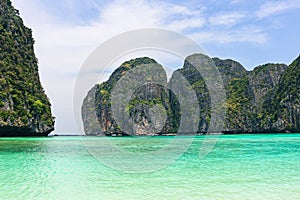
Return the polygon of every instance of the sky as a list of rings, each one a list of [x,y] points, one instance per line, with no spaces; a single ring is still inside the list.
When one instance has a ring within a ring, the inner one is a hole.
[[[74,119],[73,97],[74,93],[74,86],[78,74],[83,64],[93,50],[112,37],[125,32],[141,28],[162,28],[178,32],[196,41],[210,57],[228,58],[233,59],[241,63],[246,69],[250,70],[259,65],[271,62],[290,64],[300,53],[300,27],[297,21],[300,17],[300,0],[270,1],[255,0],[251,1],[245,0],[188,0],[184,1],[172,0],[167,1],[147,0],[109,0],[12,0],[13,4],[20,12],[26,26],[32,29],[35,42],[35,52],[39,62],[40,77],[44,88],[52,104],[52,110],[56,120],[55,133],[78,133],[82,131]]]

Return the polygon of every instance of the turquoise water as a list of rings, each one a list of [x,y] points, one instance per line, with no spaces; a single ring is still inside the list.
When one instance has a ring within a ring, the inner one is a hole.
[[[103,149],[103,142],[107,138],[95,137],[59,137],[37,138],[0,138],[0,199],[300,199],[300,134],[275,134],[273,135],[224,135],[220,137],[212,151],[205,158],[199,159],[199,150],[205,137],[197,136],[190,147],[181,155],[177,161],[157,171],[146,173],[129,173],[116,170],[102,164],[101,160],[95,158],[87,149],[99,147]],[[113,144],[129,152],[153,152],[167,145],[172,141],[174,137],[151,137],[147,138],[109,138]],[[108,148],[104,148],[106,156],[111,153]],[[111,159],[118,159],[122,164],[122,157],[111,157]]]

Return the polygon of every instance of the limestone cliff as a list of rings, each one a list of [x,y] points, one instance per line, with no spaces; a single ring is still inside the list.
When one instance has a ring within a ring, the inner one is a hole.
[[[266,127],[271,130],[278,132],[300,132],[300,55],[296,60],[291,63],[282,74],[276,86],[268,95],[268,97],[264,103],[263,107],[266,112],[264,112],[264,128]]]
[[[171,107],[169,103],[169,90],[165,90],[162,85],[151,83],[154,81],[152,77],[140,77],[144,80],[148,80],[149,84],[142,85],[134,91],[128,104],[125,106],[120,114],[123,115],[128,114],[133,121],[128,123],[133,123],[135,127],[129,127],[131,132],[130,134],[139,135],[146,135],[172,131],[173,125],[173,121]],[[125,123],[117,124],[113,116],[111,102],[111,95],[112,91],[116,86],[117,82],[126,75],[127,72],[138,67],[146,72],[142,74],[147,75],[147,64],[157,64],[155,60],[148,58],[137,58],[123,63],[110,77],[107,81],[94,87],[85,99],[82,108],[82,117],[84,121],[84,129],[86,134],[91,135],[98,135],[125,134],[121,127],[125,128],[129,125]],[[166,74],[155,71],[157,74],[156,78],[159,76],[166,85]],[[158,115],[161,114],[161,120],[154,119],[151,115]],[[125,83],[130,88],[130,80]],[[155,109],[152,109],[153,105],[157,105]],[[120,93],[124,92],[122,89]]]
[[[222,76],[226,95],[226,101],[225,105],[226,113],[224,126],[220,131],[224,133],[248,133],[271,132],[300,132],[300,105],[299,101],[300,93],[300,74],[299,57],[289,66],[282,64],[267,64],[256,67],[253,71],[248,71],[238,62],[228,59],[224,60],[217,58],[212,58],[212,60]],[[136,90],[129,105],[130,116],[135,123],[140,125],[139,133],[132,134],[159,134],[176,133],[179,126],[181,114],[181,108],[175,95],[169,90],[166,90],[154,84],[147,84]],[[134,68],[137,63],[150,63],[155,61],[148,58],[139,58],[125,63],[113,73],[108,81],[96,86],[95,95],[95,99],[89,98],[96,106],[97,119],[103,134],[110,135],[116,133],[122,133],[122,129],[115,121],[111,113],[109,101],[112,89],[115,85],[126,72]],[[183,68],[175,70],[184,76],[195,92],[198,100],[200,117],[198,123],[198,133],[206,133],[210,124],[211,112],[211,101],[207,86],[203,78],[197,69],[189,63],[202,63],[200,61],[209,57],[200,54],[195,54],[186,58]],[[151,115],[148,110],[157,103],[163,107],[166,111],[166,121],[157,122],[160,128],[160,132],[156,127],[146,127],[151,121]],[[82,114],[87,135],[91,132],[96,132],[91,125],[95,123],[88,122],[86,109],[84,109]],[[173,76],[168,83],[168,87],[172,88]],[[83,108],[87,106],[86,102],[83,102]]]
[[[1,0],[0,5],[0,136],[37,136],[48,135],[54,128],[54,120],[51,113],[50,103],[46,95],[40,82],[38,70],[38,62],[35,56],[33,46],[34,42],[31,31],[30,29],[24,26],[23,22],[18,13],[13,7],[10,0]]]

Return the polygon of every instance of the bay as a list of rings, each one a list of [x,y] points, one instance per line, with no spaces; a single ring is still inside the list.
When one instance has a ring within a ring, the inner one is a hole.
[[[300,134],[256,134],[254,135],[223,135],[219,137],[216,144],[210,153],[204,158],[199,157],[199,152],[206,136],[195,136],[192,143],[182,155],[171,164],[152,172],[144,173],[130,173],[112,168],[100,160],[102,155],[97,156],[90,150],[95,148],[106,149],[105,155],[112,154],[104,141],[108,140],[117,147],[131,153],[151,153],[170,145],[175,138],[171,136],[157,137],[142,137],[138,138],[124,137],[107,138],[101,137],[54,137],[32,138],[0,138],[0,199],[300,199]],[[117,159],[122,164],[122,157],[113,156],[109,159]],[[182,136],[182,141],[193,136]],[[140,163],[142,168],[144,163]]]

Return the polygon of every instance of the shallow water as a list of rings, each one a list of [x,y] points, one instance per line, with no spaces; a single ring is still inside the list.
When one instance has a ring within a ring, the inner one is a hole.
[[[171,144],[174,137],[113,138],[93,137],[59,137],[37,138],[0,138],[0,199],[300,199],[300,134],[271,134],[267,135],[222,135],[218,140],[212,151],[204,158],[199,158],[199,151],[204,140],[204,135],[193,138],[193,142],[183,154],[173,163],[161,169],[146,173],[130,173],[117,170],[103,164],[101,157],[114,154],[104,141],[109,141],[116,146],[131,153],[142,152],[146,154],[156,151]],[[118,163],[122,164],[122,157],[111,156],[110,159],[118,159]],[[140,163],[141,168],[148,162]],[[181,137],[181,141],[191,137]]]

